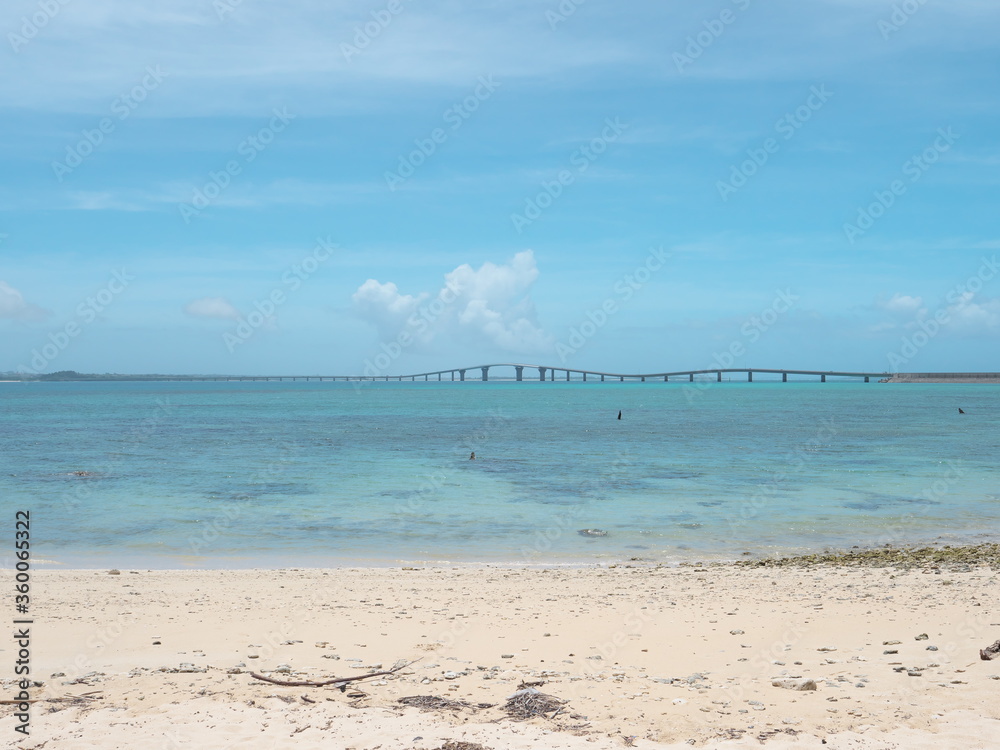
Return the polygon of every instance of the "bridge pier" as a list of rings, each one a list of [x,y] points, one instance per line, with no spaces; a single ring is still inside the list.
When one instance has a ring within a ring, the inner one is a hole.
[[[624,382],[624,377],[622,376],[620,376],[620,382]]]
[[[869,383],[869,376],[865,376],[864,381],[865,383]]]
[[[523,381],[523,366],[515,366],[516,378],[517,383]]]
[[[550,382],[554,382],[555,378],[555,369],[551,369],[550,374]]]
[[[668,375],[664,375],[664,379],[663,377],[664,382],[668,382],[669,381],[669,377]]]
[[[606,376],[602,375],[600,377],[601,382],[605,382],[605,377]]]
[[[481,368],[482,372],[482,380],[483,382],[487,382],[489,378],[488,377],[488,372],[489,368],[487,367],[483,367]]]
[[[460,376],[460,381],[463,382],[465,381],[465,376],[466,372],[464,369],[458,371]]]
[[[454,370],[450,372],[451,377],[451,381],[454,382],[455,378],[455,372]]]
[[[568,383],[570,380],[570,372],[568,369],[566,372],[566,379]]]
[[[539,372],[539,378],[542,383],[546,380],[546,368],[544,367],[540,367],[538,368]]]
[[[782,382],[787,382],[788,377],[788,373],[787,372],[783,372],[782,375]]]
[[[752,370],[748,370],[748,382],[753,382]]]
[[[719,371],[715,374],[717,374],[717,382],[722,382],[722,373],[723,372]]]
[[[689,382],[694,382],[694,373],[690,373],[689,376]]]
[[[582,376],[583,382],[587,382],[587,373],[583,371]]]
[[[641,377],[641,382],[646,382],[646,377],[644,376]]]
[[[821,376],[821,383],[825,383],[826,381],[826,376],[827,375],[823,374]]]

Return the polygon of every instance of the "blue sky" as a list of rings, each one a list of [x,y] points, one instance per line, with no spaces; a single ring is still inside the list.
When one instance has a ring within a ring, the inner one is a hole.
[[[1000,6],[990,0],[894,3],[877,0],[719,0],[701,3],[391,1],[339,4],[301,0],[178,0],[171,2],[11,0],[0,13],[4,64],[0,150],[0,370],[282,374],[401,373],[498,361],[521,361],[632,372],[721,366],[920,371],[1000,369],[1000,236],[997,223],[1000,114]]]

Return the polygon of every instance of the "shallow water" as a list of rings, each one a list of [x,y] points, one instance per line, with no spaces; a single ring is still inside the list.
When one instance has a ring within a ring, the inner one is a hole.
[[[11,519],[14,509],[31,509],[34,556],[70,565],[144,565],[148,567],[386,564],[398,561],[594,562],[630,559],[682,560],[880,544],[996,539],[1000,512],[1000,472],[998,468],[1000,387],[989,385],[901,385],[849,383],[479,383],[324,383],[302,381],[229,383],[0,383],[0,495]],[[608,531],[607,536],[585,537],[576,532],[589,527]]]

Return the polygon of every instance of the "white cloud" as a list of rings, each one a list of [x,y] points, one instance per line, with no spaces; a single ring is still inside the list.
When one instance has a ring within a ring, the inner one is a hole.
[[[944,320],[941,331],[950,336],[964,337],[1000,333],[1000,297],[976,302],[973,292],[965,292],[952,304],[939,306],[932,313],[920,297],[896,294],[888,300],[881,299],[876,301],[875,308],[890,314],[886,319],[876,322],[867,329],[873,333],[881,333],[899,329],[912,331],[925,329],[931,319]]]
[[[922,297],[917,297],[896,293],[887,301],[880,300],[876,303],[879,308],[891,312],[911,315],[916,313],[921,309],[923,302]]]
[[[893,330],[898,327],[896,324],[887,321],[883,321],[868,327],[868,330],[872,333],[881,333],[885,331]]]
[[[125,200],[109,191],[79,191],[68,194],[69,201],[68,207],[73,210],[105,210],[128,211],[132,212],[147,210],[144,206],[133,201]]]
[[[184,308],[185,313],[194,317],[213,318],[231,320],[239,320],[242,316],[233,305],[223,298],[217,297],[206,297],[189,302]]]
[[[26,302],[21,292],[0,279],[0,318],[24,321],[43,321],[49,316],[49,312],[35,305]]]
[[[969,335],[1000,332],[1000,298],[996,298],[977,303],[972,301],[974,295],[970,292],[965,292],[955,304],[948,307],[949,327],[953,329],[958,333]]]
[[[535,308],[528,291],[539,275],[532,250],[518,252],[507,264],[484,263],[478,270],[465,263],[445,275],[443,286],[434,293],[402,294],[396,284],[369,279],[352,296],[355,313],[376,326],[383,341],[395,340],[404,331],[418,344],[428,344],[434,340],[450,338],[469,345],[484,343],[500,351],[518,353],[549,351],[553,344],[553,338],[538,326]]]

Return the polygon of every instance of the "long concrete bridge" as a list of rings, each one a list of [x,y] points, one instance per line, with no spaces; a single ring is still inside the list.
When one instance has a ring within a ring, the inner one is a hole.
[[[892,377],[892,373],[878,372],[794,370],[758,368],[730,368],[689,370],[653,373],[615,373],[545,365],[518,363],[495,363],[468,367],[447,369],[404,375],[335,375],[287,376],[198,376],[158,377],[149,379],[245,381],[295,380],[318,381],[441,381],[446,380],[462,382],[467,380],[489,381],[491,369],[513,368],[513,381],[531,380],[546,381],[564,380],[593,381],[639,381],[682,381],[693,382],[697,379],[723,381],[723,376],[733,374],[752,382],[755,374],[780,375],[783,383],[791,376],[815,377],[821,382],[826,382],[828,377],[858,379],[867,383],[872,379],[886,379]]]

